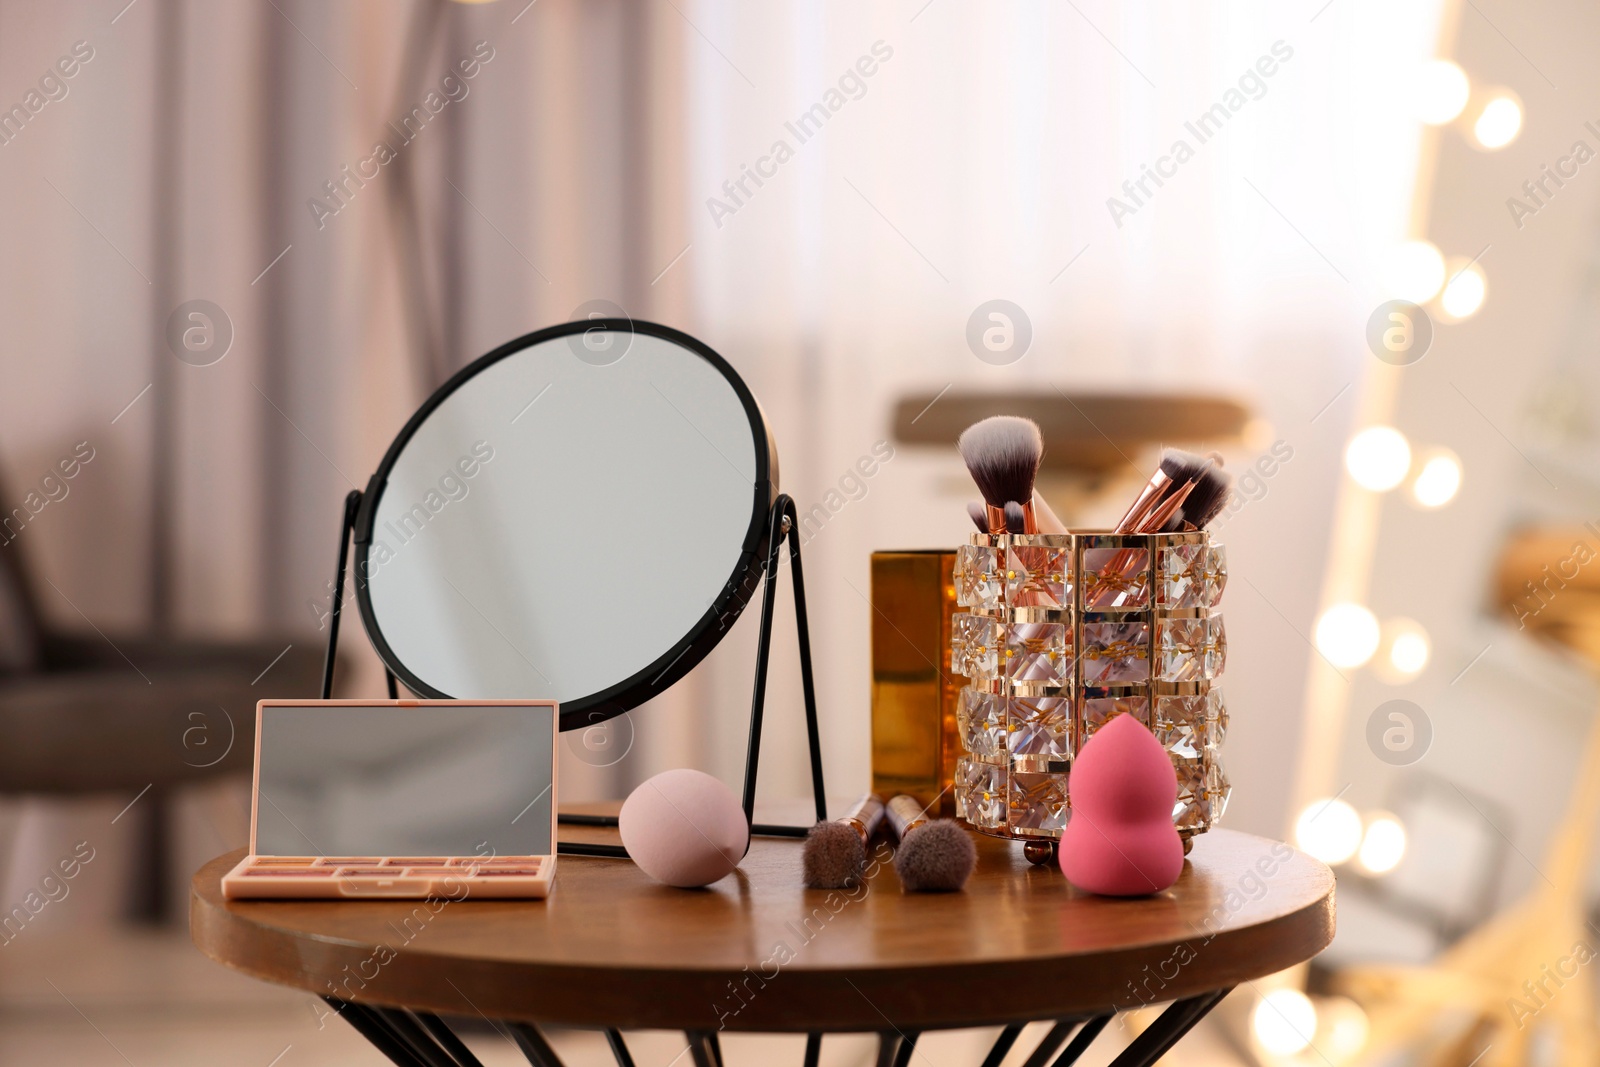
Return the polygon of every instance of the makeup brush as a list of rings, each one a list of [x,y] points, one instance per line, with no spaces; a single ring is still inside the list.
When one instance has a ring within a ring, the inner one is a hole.
[[[875,794],[868,793],[862,796],[846,814],[836,819],[817,823],[810,831],[805,840],[803,855],[803,873],[805,886],[816,889],[842,889],[860,880],[864,873],[867,859],[866,847],[882,821],[885,809],[883,801]]]
[[[986,506],[980,502],[967,502],[967,513],[977,528],[979,532],[986,535],[990,533]]]
[[[1033,420],[1011,416],[996,416],[979,421],[968,428],[958,438],[957,447],[986,503],[989,532],[996,535],[1006,532],[1004,508],[1008,501],[1020,501],[1025,517],[1025,533],[1037,532],[1033,501],[1034,483],[1043,452],[1042,435]]]
[[[976,849],[969,834],[952,819],[929,820],[923,807],[915,798],[903,794],[890,799],[887,806],[887,816],[892,835],[900,841],[894,859],[895,868],[903,889],[909,892],[948,892],[962,889],[976,865]]]
[[[1119,533],[1138,532],[1154,509],[1165,501],[1174,488],[1194,481],[1209,462],[1207,458],[1170,448],[1164,453],[1159,467],[1114,529]]]
[[[1193,488],[1184,502],[1178,514],[1169,519],[1161,528],[1166,532],[1175,532],[1185,529],[1201,530],[1205,528],[1220,512],[1225,505],[1231,486],[1231,479],[1221,468],[1220,459],[1214,459],[1198,474]]]
[[[1005,518],[1006,532],[1010,534],[1024,534],[1028,532],[1026,514],[1023,506],[1015,501],[1008,501],[1004,506],[1003,511]]]

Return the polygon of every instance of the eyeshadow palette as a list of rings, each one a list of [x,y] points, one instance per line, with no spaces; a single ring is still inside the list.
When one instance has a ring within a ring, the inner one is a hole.
[[[550,701],[401,701],[262,701],[258,706],[250,854],[222,879],[223,895],[235,899],[443,898],[452,901],[471,899],[544,898],[552,888],[555,869],[555,734],[559,709]]]

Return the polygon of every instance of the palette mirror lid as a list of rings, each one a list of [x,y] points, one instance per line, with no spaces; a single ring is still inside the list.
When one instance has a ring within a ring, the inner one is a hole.
[[[628,710],[671,686],[705,656],[738,617],[760,577],[777,477],[776,453],[759,406],[735,370],[708,346],[672,328],[629,319],[594,319],[551,327],[511,341],[466,366],[430,396],[397,436],[363,494],[355,532],[355,591],[364,626],[384,663],[415,694],[435,698],[548,698],[560,701],[562,730],[591,725]]]

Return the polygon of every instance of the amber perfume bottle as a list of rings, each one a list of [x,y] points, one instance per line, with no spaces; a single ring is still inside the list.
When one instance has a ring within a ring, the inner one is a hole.
[[[886,797],[907,793],[947,818],[955,814],[955,800],[950,788],[961,751],[957,736],[956,704],[962,680],[950,670],[951,620],[958,609],[953,581],[955,550],[876,551],[871,557],[872,713],[872,791]]]

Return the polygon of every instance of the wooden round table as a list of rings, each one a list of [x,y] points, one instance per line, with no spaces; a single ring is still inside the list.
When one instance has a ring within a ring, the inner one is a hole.
[[[203,953],[232,969],[321,996],[398,1064],[446,1067],[476,1064],[438,1014],[504,1020],[534,1064],[558,1063],[536,1026],[542,1023],[605,1029],[626,1066],[621,1029],[682,1029],[701,1067],[717,1067],[719,1030],[807,1032],[813,1062],[822,1032],[878,1032],[885,1061],[909,1060],[917,1033],[931,1029],[999,1025],[1007,1048],[1027,1021],[1056,1020],[1045,1042],[1059,1046],[1078,1028],[1064,1055],[1075,1059],[1118,1009],[1176,1001],[1118,1060],[1118,1067],[1152,1063],[1235,985],[1304,962],[1329,944],[1334,934],[1333,874],[1325,865],[1281,843],[1223,829],[1199,837],[1175,887],[1150,899],[1109,899],[1077,892],[1055,868],[1029,865],[1019,845],[979,836],[977,870],[963,893],[903,894],[882,843],[870,878],[855,890],[811,891],[801,885],[799,840],[757,838],[738,871],[703,891],[658,885],[626,860],[562,856],[552,895],[545,901],[248,902],[223,900],[218,883],[242,853],[219,856],[194,875],[191,903],[192,938]],[[562,826],[562,841],[616,842],[615,829]]]

